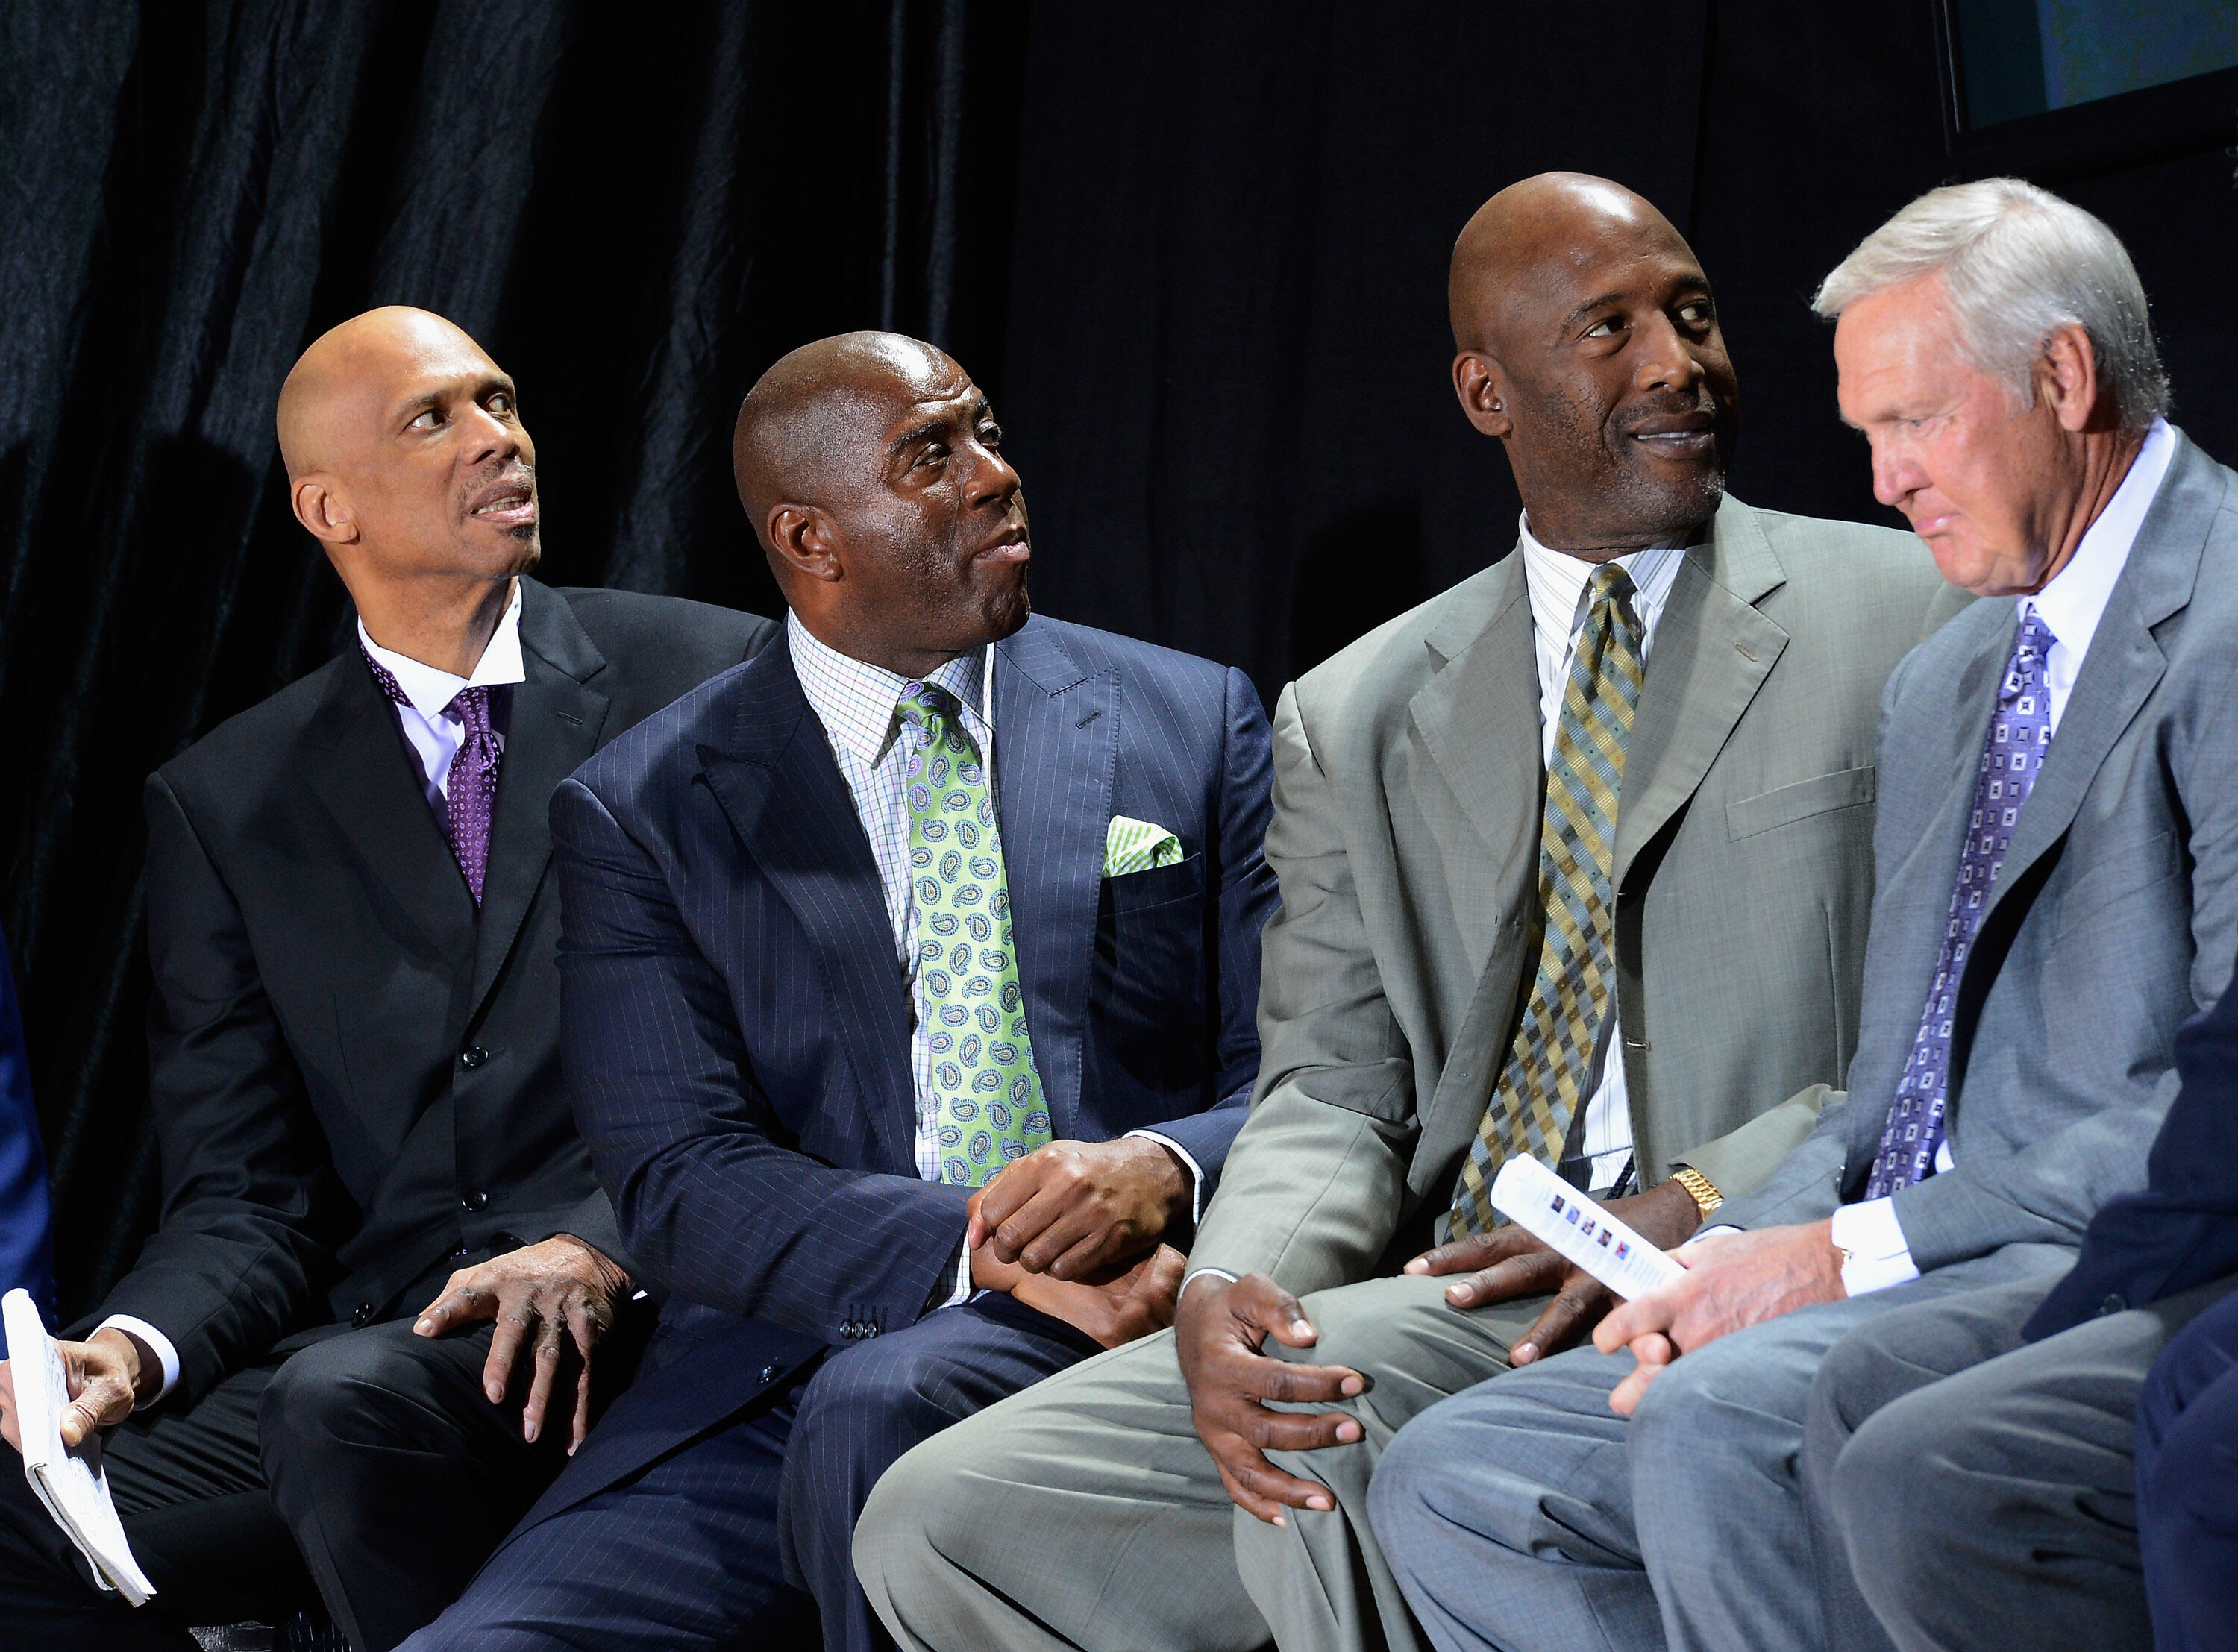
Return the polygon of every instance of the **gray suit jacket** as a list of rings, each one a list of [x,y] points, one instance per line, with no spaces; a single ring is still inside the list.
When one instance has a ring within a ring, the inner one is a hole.
[[[1897,1193],[1895,1208],[1914,1259],[1923,1272],[2019,1242],[2077,1244],[2093,1213],[2110,1197],[2143,1185],[2148,1152],[2175,1089],[2173,1038],[2181,1021],[2210,1005],[2231,977],[2238,931],[2238,478],[2178,434],[2176,453],[2108,605],[2004,859],[1962,981],[1954,1038],[1950,1139],[1955,1169]],[[1857,1043],[1847,1096],[1832,1096],[1816,1128],[1753,1196],[1727,1203],[1718,1219],[1744,1227],[1816,1220],[1862,1195],[1937,957],[1986,730],[2018,623],[2015,604],[1978,603],[1906,660],[1887,684],[1880,750],[1881,804],[1874,851],[1878,875]]]
[[[1298,1292],[1362,1279],[1412,1254],[1444,1208],[1507,1050],[1534,959],[1543,763],[1532,618],[1520,553],[1369,634],[1287,689],[1275,714],[1275,814],[1266,846],[1283,902],[1264,935],[1259,1089],[1191,1255],[1191,1265],[1270,1272]],[[1807,1084],[1837,1081],[1851,1056],[1869,909],[1877,701],[1894,664],[1953,605],[1925,550],[1907,533],[1761,512],[1728,499],[1707,542],[1689,550],[1660,619],[1626,759],[1614,866],[1623,1056],[1643,1180],[1692,1162],[1724,1187],[1755,1185],[1811,1127],[1807,1107],[1739,1130]]]

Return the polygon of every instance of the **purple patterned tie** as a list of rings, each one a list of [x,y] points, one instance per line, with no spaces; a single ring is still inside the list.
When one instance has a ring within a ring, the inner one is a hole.
[[[488,686],[473,686],[460,690],[444,710],[462,726],[465,737],[448,769],[445,784],[444,832],[477,907],[481,904],[491,838],[493,814],[503,747],[490,722]],[[412,704],[392,673],[361,649],[367,667],[387,697],[398,705],[409,707]]]
[[[2045,658],[2057,640],[2032,610],[2019,628],[1982,757],[1973,808],[1936,970],[1910,1059],[1890,1109],[1865,1198],[1881,1198],[1931,1175],[1938,1150],[1945,1139],[1954,1005],[1966,961],[1996,876],[2050,742],[2049,697],[2045,680]]]

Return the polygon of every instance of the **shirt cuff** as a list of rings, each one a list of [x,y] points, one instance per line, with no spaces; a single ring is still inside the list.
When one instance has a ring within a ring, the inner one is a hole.
[[[1221,1268],[1203,1267],[1190,1272],[1186,1274],[1175,1299],[1177,1303],[1196,1278],[1212,1276],[1235,1284],[1238,1277]]]
[[[1190,1178],[1191,1224],[1193,1227],[1202,1218],[1202,1189],[1203,1176],[1201,1167],[1192,1155],[1184,1148],[1167,1136],[1151,1129],[1137,1129],[1125,1133],[1129,1137],[1144,1139],[1156,1143],[1174,1153],[1186,1168]]]
[[[948,1298],[937,1305],[943,1308],[956,1305],[968,1300],[973,1293],[971,1283],[971,1252],[968,1242],[960,1250],[953,1289]]]
[[[114,1328],[135,1337],[153,1350],[160,1363],[162,1374],[162,1388],[151,1398],[135,1405],[136,1411],[158,1403],[172,1391],[180,1376],[180,1359],[173,1342],[158,1329],[131,1315],[114,1314],[104,1319],[95,1331]]]
[[[1919,1277],[1890,1197],[1882,1197],[1842,1206],[1831,1217],[1831,1243],[1850,1254],[1841,1271],[1846,1293],[1852,1297],[1903,1284]]]

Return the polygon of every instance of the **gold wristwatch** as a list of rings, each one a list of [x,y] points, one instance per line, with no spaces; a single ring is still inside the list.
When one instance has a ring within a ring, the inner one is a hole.
[[[1707,1178],[1691,1167],[1680,1166],[1673,1173],[1673,1178],[1688,1193],[1697,1205],[1700,1218],[1705,1220],[1724,1202],[1724,1195]]]

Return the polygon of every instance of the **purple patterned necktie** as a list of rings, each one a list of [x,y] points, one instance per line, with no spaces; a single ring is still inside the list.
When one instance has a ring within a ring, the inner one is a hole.
[[[2057,640],[2032,610],[2019,628],[1980,762],[1974,803],[1936,970],[1911,1053],[1890,1110],[1865,1197],[1879,1199],[1932,1174],[1938,1150],[1945,1140],[1954,1006],[1967,958],[2000,866],[2050,742],[2049,697],[2044,675],[2046,657]]]
[[[464,738],[448,769],[444,789],[444,829],[447,841],[478,909],[482,902],[502,748],[490,720],[488,686],[472,686],[459,691],[444,710],[463,728]],[[409,707],[412,704],[392,673],[361,649],[367,665],[387,697],[398,705]]]

